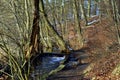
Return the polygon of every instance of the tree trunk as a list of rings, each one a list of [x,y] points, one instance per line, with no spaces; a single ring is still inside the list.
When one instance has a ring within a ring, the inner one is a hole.
[[[84,6],[84,0],[80,0],[80,5],[82,14],[85,20],[85,25],[89,24],[88,23],[87,17]]]
[[[94,7],[92,11],[92,15],[96,15],[97,13],[97,2],[94,0]]]
[[[116,0],[118,9],[119,16],[120,14],[120,0]]]
[[[78,9],[79,11],[78,4],[79,2],[76,0],[74,0],[73,5],[74,9],[73,7],[74,11],[73,9],[75,17],[75,21],[77,33],[79,36],[78,37],[78,41],[80,42],[78,42],[80,45],[80,47],[83,47],[83,40],[81,27],[80,22],[79,16],[79,12]]]
[[[119,45],[120,43],[120,36],[119,23],[120,22],[119,17],[118,9],[115,1],[111,1],[113,10],[114,18],[113,16],[114,20],[116,29],[118,41]]]
[[[47,23],[48,28],[50,32],[52,35],[53,36],[55,37],[57,45],[59,46],[60,50],[67,52],[69,52],[69,49],[68,49],[66,44],[63,39],[62,36],[61,37],[57,31],[56,31],[54,27],[50,22],[48,19],[48,17],[44,7],[44,3],[43,0],[41,0],[41,8],[42,10],[40,11],[43,11],[43,16],[45,20]]]
[[[28,51],[27,52],[26,56],[27,58],[36,54],[34,53],[38,53],[40,50],[39,51],[40,47],[39,49],[40,38],[39,33],[40,33],[39,20],[40,16],[39,15],[39,0],[34,0],[34,9],[35,7],[34,16],[33,23],[31,36],[30,39],[30,47]]]
[[[92,16],[91,15],[91,0],[88,0],[88,17]]]

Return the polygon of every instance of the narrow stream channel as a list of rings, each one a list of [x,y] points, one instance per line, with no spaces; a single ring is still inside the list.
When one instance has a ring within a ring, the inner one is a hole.
[[[40,75],[47,74],[51,71],[55,69],[60,65],[61,61],[63,61],[65,58],[65,56],[60,57],[52,56],[53,57],[49,56],[44,56],[43,58],[42,56],[42,61],[41,65],[35,66],[35,71],[32,75],[32,77],[37,76],[35,75]]]

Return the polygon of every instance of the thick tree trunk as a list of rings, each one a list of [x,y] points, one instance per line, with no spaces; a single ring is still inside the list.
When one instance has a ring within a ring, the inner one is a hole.
[[[35,7],[34,16],[33,23],[31,36],[30,41],[30,47],[28,51],[27,52],[26,56],[27,58],[34,55],[34,54],[39,52],[40,51],[39,48],[40,50],[39,45],[40,41],[39,32],[40,34],[39,20],[40,16],[39,15],[39,0],[34,0],[34,9]]]

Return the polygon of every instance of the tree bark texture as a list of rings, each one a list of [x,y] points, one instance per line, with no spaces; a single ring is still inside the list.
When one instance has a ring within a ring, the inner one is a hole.
[[[39,22],[40,15],[39,14],[39,0],[34,0],[34,9],[35,7],[34,16],[33,23],[31,36],[30,39],[30,48],[26,55],[27,58],[30,54],[31,57],[32,55],[39,52],[40,51],[39,48],[40,39],[39,35],[40,31]]]
[[[63,39],[62,36],[61,37],[57,31],[56,31],[54,27],[50,22],[48,19],[48,16],[45,10],[44,4],[43,0],[41,0],[41,8],[42,10],[40,11],[43,11],[43,16],[45,20],[47,23],[48,28],[49,30],[55,38],[57,42],[56,42],[60,49],[61,50],[65,51],[66,53],[66,51],[69,52],[69,49],[68,49],[66,44]]]

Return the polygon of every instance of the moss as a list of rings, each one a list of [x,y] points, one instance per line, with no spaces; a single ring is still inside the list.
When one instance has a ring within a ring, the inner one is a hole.
[[[120,75],[120,65],[119,63],[113,71],[112,74],[116,75]]]
[[[61,70],[66,66],[62,64],[59,66],[59,67],[54,70],[53,70],[48,74],[50,75],[54,74]]]

